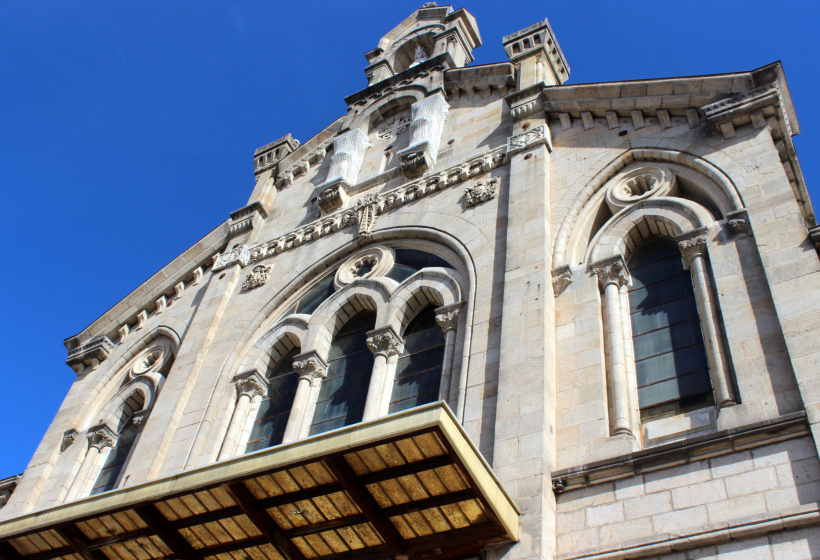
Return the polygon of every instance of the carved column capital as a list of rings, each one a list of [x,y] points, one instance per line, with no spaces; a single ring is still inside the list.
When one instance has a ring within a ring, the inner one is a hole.
[[[625,263],[621,257],[617,257],[607,261],[603,261],[593,268],[593,272],[598,276],[599,283],[601,288],[606,288],[607,285],[613,284],[619,287],[628,285],[632,282]]]
[[[113,447],[117,439],[117,434],[112,431],[107,425],[103,423],[89,429],[86,435],[88,442],[90,448],[95,448],[101,451],[107,447]]]
[[[233,381],[237,394],[237,398],[243,395],[248,395],[251,399],[258,395],[263,397],[267,395],[268,385],[267,381],[255,370],[236,376]]]
[[[698,235],[687,239],[681,240],[678,244],[681,251],[684,262],[687,268],[691,267],[692,262],[696,257],[705,256],[707,251],[706,236],[704,235]]]
[[[435,310],[436,314],[435,318],[436,322],[445,334],[456,329],[457,327],[458,319],[462,302],[458,302],[458,303],[442,307]]]
[[[369,350],[375,355],[381,355],[385,357],[389,357],[397,355],[401,352],[403,341],[393,330],[390,326],[380,329],[371,331],[367,333],[368,337],[366,341]]]
[[[293,364],[294,371],[299,375],[299,379],[308,379],[312,385],[314,380],[326,378],[327,374],[327,364],[315,351],[295,356]]]

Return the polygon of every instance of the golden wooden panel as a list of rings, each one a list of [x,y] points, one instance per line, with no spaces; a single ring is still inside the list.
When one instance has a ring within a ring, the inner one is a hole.
[[[319,461],[305,465],[305,469],[309,472],[318,485],[325,485],[334,482],[336,479],[327,469],[323,462]]]

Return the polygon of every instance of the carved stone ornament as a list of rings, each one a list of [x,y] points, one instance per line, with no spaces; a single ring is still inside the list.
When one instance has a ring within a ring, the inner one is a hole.
[[[358,278],[369,278],[382,276],[394,266],[394,254],[392,249],[383,245],[370,245],[347,258],[338,268],[334,281],[335,286],[338,291]]]
[[[457,302],[459,303],[451,305],[436,310],[435,321],[444,333],[455,330],[457,327],[460,310],[461,302]]]
[[[571,270],[567,265],[553,270],[552,273],[552,283],[555,297],[559,296],[569,285],[572,281],[572,274]]]
[[[337,184],[328,187],[323,190],[318,197],[317,203],[322,213],[325,214],[330,213],[343,207],[345,202],[346,197],[341,185]]]
[[[112,431],[106,424],[100,424],[100,425],[90,428],[86,435],[88,442],[90,448],[95,448],[101,451],[107,447],[113,447],[117,439],[117,434]]]
[[[312,385],[315,380],[320,380],[326,377],[327,373],[327,365],[314,351],[306,354],[302,354],[295,357],[293,364],[294,371],[299,375],[299,379],[308,379]]]
[[[147,420],[150,414],[150,410],[143,410],[134,414],[131,418],[131,424],[136,427],[142,427]]]
[[[398,355],[401,351],[403,342],[389,327],[387,328],[369,332],[366,341],[368,349],[375,355],[381,355],[387,357]]]
[[[251,399],[256,396],[267,396],[268,384],[256,371],[252,371],[240,375],[234,378],[234,383],[238,397],[245,395],[249,396]]]
[[[726,214],[727,225],[731,232],[735,234],[742,234],[751,235],[751,228],[747,213],[745,209],[734,211]]]
[[[376,222],[378,209],[378,196],[374,194],[368,194],[357,202],[355,208],[359,226],[358,231],[359,237],[368,237],[371,235]]]
[[[261,286],[268,282],[271,274],[272,266],[257,265],[259,266],[254,267],[252,271],[245,279],[241,287],[241,291],[246,292]]]
[[[476,205],[490,200],[496,196],[499,183],[499,179],[494,177],[487,180],[480,180],[472,185],[465,188],[465,207],[472,207]]]
[[[705,256],[707,251],[706,236],[704,235],[698,235],[698,236],[679,241],[678,245],[681,251],[683,260],[687,269],[691,267],[692,262],[696,257]]]
[[[237,263],[247,267],[250,261],[250,257],[251,253],[248,247],[244,245],[237,245],[229,251],[217,255],[214,259],[214,264],[212,270],[216,271]]]
[[[627,286],[631,284],[631,279],[625,264],[622,258],[618,257],[608,262],[600,263],[599,267],[593,268],[593,272],[598,276],[599,283],[602,289],[610,284],[614,284],[618,286]]]
[[[648,166],[642,163],[631,166],[625,171],[620,173],[610,180],[606,190],[605,199],[610,210],[614,213],[634,204],[652,198],[666,196],[676,187],[676,177],[669,166],[654,164]]]
[[[400,166],[402,174],[406,177],[411,178],[417,177],[424,173],[428,167],[428,164],[425,155],[423,151],[404,154],[400,155]]]
[[[137,355],[131,362],[128,370],[130,378],[134,379],[136,377],[156,372],[162,368],[162,367],[173,354],[171,343],[166,337],[159,337],[140,352]]]
[[[378,139],[390,139],[398,135],[409,127],[411,123],[411,117],[406,115],[404,116],[398,116],[381,126],[378,131]]]
[[[539,125],[519,134],[508,138],[507,147],[507,154],[511,155],[533,146],[541,144],[548,144],[547,130],[546,125]]]
[[[65,431],[62,438],[61,447],[61,452],[63,452],[71,446],[76,440],[78,436],[78,432],[72,428],[72,429]]]

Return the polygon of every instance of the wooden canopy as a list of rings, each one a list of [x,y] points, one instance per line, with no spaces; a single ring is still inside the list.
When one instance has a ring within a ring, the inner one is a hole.
[[[444,404],[436,403],[370,422],[228,460],[171,477],[101,494],[0,523],[0,555],[7,560],[254,560],[361,560],[407,556],[417,559],[473,556],[489,544],[518,540],[518,510]]]

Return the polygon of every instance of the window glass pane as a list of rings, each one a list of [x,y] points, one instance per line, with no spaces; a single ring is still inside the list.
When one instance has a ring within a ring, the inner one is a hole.
[[[679,250],[674,242],[663,239],[651,239],[641,245],[630,258],[629,265],[632,281],[629,296],[634,352],[641,409],[712,392],[707,360],[690,273],[684,269]]]
[[[366,345],[367,332],[375,327],[375,313],[367,311],[357,315],[341,328],[332,341],[328,361],[328,373],[326,379],[322,382],[310,431],[311,435],[353,424],[361,421],[373,364],[374,357]]]
[[[269,375],[270,380],[267,397],[261,401],[245,452],[250,452],[280,444],[282,440],[289,416],[298,382],[298,375],[292,370],[293,357],[300,353],[300,348],[296,347],[281,358],[276,364]]]
[[[420,270],[429,267],[435,267],[454,268],[447,261],[433,254],[418,250],[410,249],[403,249],[399,248],[394,250],[395,256],[394,264],[402,265],[415,270]]]
[[[334,278],[333,273],[319,282],[302,297],[297,304],[295,312],[302,314],[310,314],[323,302],[331,295],[335,292],[335,287],[333,282]]]
[[[113,449],[110,450],[104,465],[99,474],[91,491],[91,495],[93,495],[111,490],[116,487],[118,479],[127,460],[135,440],[141,429],[129,423],[121,432]]]
[[[414,274],[418,270],[402,265],[395,265],[384,275],[400,283],[408,278]]]
[[[444,334],[435,321],[435,307],[426,307],[408,326],[403,336],[405,343],[404,349],[397,362],[394,384],[389,407],[389,413],[397,412],[432,402],[438,399],[441,379],[441,369],[444,352]]]

